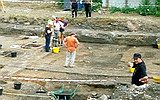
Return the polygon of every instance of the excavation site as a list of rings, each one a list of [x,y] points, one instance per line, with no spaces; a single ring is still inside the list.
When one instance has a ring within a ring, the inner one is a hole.
[[[160,17],[150,16],[143,16],[135,13],[127,14],[117,12],[115,13],[111,13],[105,9],[102,13],[98,12],[92,12],[92,18],[86,18],[84,11],[78,11],[78,14],[76,18],[72,18],[70,10],[65,11],[62,9],[56,7],[52,3],[30,2],[3,2],[5,11],[0,11],[0,100],[160,100],[160,26]],[[59,50],[56,52],[53,50],[54,46],[50,44],[50,51],[46,53],[44,48],[45,42],[44,31],[49,19],[51,19],[53,15],[57,17],[63,17],[69,22],[64,32],[64,37],[67,37],[71,33],[76,33],[76,37],[80,43],[77,48],[75,62],[73,67],[64,67],[66,56],[66,49],[64,45],[58,46]],[[128,63],[133,61],[133,53],[140,53],[144,62],[145,62],[149,79],[148,84],[142,87],[139,87],[131,84],[131,80],[133,73],[128,65]],[[155,46],[155,43],[159,43],[159,46]]]

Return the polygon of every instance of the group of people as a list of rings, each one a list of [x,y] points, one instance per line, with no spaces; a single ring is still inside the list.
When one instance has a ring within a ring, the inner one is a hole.
[[[64,38],[64,36],[63,32],[64,32],[67,25],[68,25],[68,21],[63,18],[60,18],[53,16],[52,15],[52,19],[48,21],[48,23],[45,28],[45,51],[48,52],[50,51],[50,48],[52,33],[54,33],[53,38],[53,45],[51,46],[56,47],[60,45],[62,46],[63,44],[66,49],[66,60],[64,66],[65,67],[73,67],[74,65],[74,63],[76,55],[76,49],[78,46],[79,42],[77,38],[76,37],[76,33],[70,33],[69,36],[68,36]]]
[[[45,51],[48,52],[49,52],[50,48],[50,44],[52,33],[53,31],[54,33],[54,39],[55,37],[58,41],[58,44],[63,44],[66,49],[66,60],[64,66],[65,67],[73,67],[74,65],[74,63],[76,55],[76,50],[78,46],[79,42],[77,38],[76,39],[76,34],[74,33],[70,33],[70,35],[65,38],[63,37],[63,33],[68,23],[64,18],[60,18],[53,16],[52,15],[52,19],[49,21],[48,22],[47,26],[45,28],[45,40],[46,38],[45,45]],[[148,77],[146,71],[146,66],[143,60],[142,61],[142,57],[140,53],[135,53],[133,56],[133,66],[131,67],[135,68],[135,69],[132,76],[132,81],[131,83],[136,85],[139,86],[143,85],[144,84],[148,83]],[[53,45],[56,46],[58,45]]]
[[[84,5],[84,6],[86,17],[91,17],[92,5],[92,0],[81,0],[81,4],[82,3],[81,5]],[[78,5],[78,4],[77,0],[71,0],[71,3],[72,15],[73,18],[77,17]]]
[[[54,33],[53,35],[54,37],[52,39],[52,46],[57,47],[60,45],[63,45],[63,41],[64,37],[63,32],[64,32],[67,25],[68,25],[68,21],[66,19],[65,20],[63,16],[62,18],[55,17],[53,14],[52,19],[48,20],[48,23],[45,28],[45,37],[46,41],[45,46],[45,51],[48,52],[49,52],[50,48],[50,45],[52,33]]]

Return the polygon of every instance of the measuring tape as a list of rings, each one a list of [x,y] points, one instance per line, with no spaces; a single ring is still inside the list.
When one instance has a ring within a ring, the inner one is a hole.
[[[2,79],[6,80],[4,79],[8,80],[12,80],[25,81],[35,81],[48,82],[74,82],[78,83],[81,82],[79,83],[86,82],[107,82],[107,80],[60,80],[48,78],[38,78],[24,77],[18,77],[12,76],[14,77],[4,76],[0,76],[0,79]]]

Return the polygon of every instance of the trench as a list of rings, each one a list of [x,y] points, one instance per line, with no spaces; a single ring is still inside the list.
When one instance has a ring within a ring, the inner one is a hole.
[[[26,69],[26,70],[23,70],[16,73],[15,72],[15,76],[12,77],[22,77],[20,78],[15,79],[9,78],[11,79],[5,79],[5,81],[1,81],[0,84],[4,86],[4,90],[3,93],[4,95],[17,96],[23,98],[28,97],[26,98],[30,98],[30,100],[32,100],[40,98],[45,100],[49,100],[49,98],[53,98],[55,96],[49,96],[47,95],[49,92],[61,89],[62,86],[64,86],[64,89],[67,90],[75,89],[76,86],[80,86],[77,88],[76,95],[71,99],[74,100],[84,100],[93,93],[97,93],[98,94],[97,97],[100,97],[101,95],[105,95],[111,98],[112,93],[118,84],[119,85],[123,85],[121,86],[129,85],[129,83],[130,77],[126,76],[116,76],[90,75],[86,75],[76,74],[61,72],[51,72],[53,76],[55,75],[59,75],[59,76],[63,75],[69,78],[65,79],[57,79],[54,81],[48,82],[47,80],[46,82],[42,81],[26,80],[28,81],[21,79],[27,77],[24,75],[26,71],[28,74],[28,70],[32,76],[32,73],[34,76],[34,70],[31,69]],[[21,89],[19,90],[15,90],[14,87],[14,82],[18,82],[17,81],[22,83]],[[38,92],[40,88],[43,88],[48,93],[44,92],[44,93],[42,92],[38,93],[37,90]],[[48,73],[50,72],[38,70],[40,71],[36,71],[36,73]],[[38,76],[40,77],[32,77],[35,78],[41,78],[42,80],[42,76]],[[122,80],[126,80],[126,82],[124,81],[120,81]],[[23,75],[20,74],[23,73]],[[30,78],[32,78],[31,76]],[[96,81],[97,80],[99,81]]]
[[[112,99],[111,100],[116,98],[120,95],[126,95],[123,93],[124,94],[120,93],[123,91],[124,92],[131,88],[126,89],[126,88],[131,86],[130,85],[128,82],[124,82],[124,80],[130,80],[130,77],[125,76],[121,77],[117,76],[108,77],[104,76],[88,75],[77,75],[68,73],[67,76],[71,78],[74,77],[79,77],[79,80],[83,80],[83,81],[79,81],[72,79],[66,79],[68,80],[67,82],[65,78],[63,81],[60,81],[60,79],[55,80],[57,81],[48,82],[50,81],[43,82],[45,81],[36,81],[32,80],[30,81],[22,80],[22,78],[23,76],[18,75],[18,72],[16,75],[20,77],[21,77],[21,79],[10,80],[0,81],[1,86],[3,86],[5,87],[3,93],[3,95],[12,96],[10,97],[14,96],[18,97],[14,100],[21,99],[29,98],[31,100],[43,99],[44,100],[50,100],[51,98],[54,100],[54,95],[50,95],[47,93],[53,92],[51,91],[61,90],[62,86],[64,90],[73,90],[78,86],[79,86],[76,90],[75,94],[72,99],[73,100],[85,100],[88,96],[92,96],[95,92],[96,94],[96,98],[106,95],[108,99]],[[153,96],[155,99],[158,98],[156,95],[159,95],[159,85],[154,83],[154,84],[151,85],[154,87],[150,87],[151,90],[145,92],[150,93],[149,95]],[[22,83],[21,89],[19,90],[15,90],[14,86],[15,80],[17,83],[17,81]],[[101,81],[97,82],[92,82],[84,81],[84,80],[88,79],[93,79],[91,80],[98,79],[104,79],[108,81],[106,82]],[[59,74],[65,74],[63,73],[55,72],[51,72],[58,75]],[[29,74],[33,74],[34,71],[30,70],[31,73]],[[152,92],[156,94],[152,95],[151,91]],[[24,70],[21,72],[23,73],[26,71]],[[44,73],[41,71],[37,73]],[[140,97],[135,97],[138,98],[142,98]],[[154,92],[152,89],[154,88]],[[116,94],[114,97],[114,93]],[[124,98],[128,98],[127,96]],[[66,77],[66,72],[65,75]],[[133,91],[132,92],[135,94]]]

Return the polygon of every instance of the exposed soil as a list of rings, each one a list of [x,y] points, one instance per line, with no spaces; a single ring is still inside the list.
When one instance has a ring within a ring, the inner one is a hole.
[[[62,84],[74,86],[76,84],[80,84],[77,94],[73,100],[86,100],[87,96],[94,92],[98,93],[100,95],[106,94],[107,95],[112,95],[113,89],[117,83],[130,85],[130,81],[132,73],[130,73],[127,64],[131,59],[133,53],[138,52],[142,53],[143,59],[146,63],[147,67],[147,72],[149,76],[155,76],[160,75],[160,56],[159,49],[152,48],[151,46],[146,46],[140,47],[132,46],[107,44],[85,43],[80,42],[77,52],[75,67],[71,68],[67,68],[63,67],[65,59],[65,49],[62,45],[60,48],[60,53],[56,54],[51,52],[47,53],[43,51],[44,39],[45,38],[41,37],[36,38],[31,36],[29,39],[23,39],[24,35],[7,35],[1,34],[0,39],[0,44],[2,44],[2,48],[0,50],[0,76],[15,76],[19,77],[42,78],[48,78],[60,80],[107,80],[107,82],[90,83],[86,82],[80,83],[74,82],[76,83],[70,84],[73,82],[30,82],[22,81],[23,85],[21,90],[19,91],[13,89],[13,82],[15,81],[10,80],[2,81],[1,84],[4,88],[5,95],[1,95],[2,100],[10,100],[11,97],[14,100],[50,100],[46,96],[45,98],[33,97],[26,98],[22,96],[14,96],[14,93],[30,94],[36,95],[36,90],[42,87],[49,91],[56,89],[58,87],[55,85],[60,85]],[[48,8],[42,9],[37,7],[37,5],[31,7],[30,4],[19,4],[6,4],[5,9],[7,13],[0,12],[0,18],[4,17],[8,18],[13,15],[23,15],[31,17],[49,17],[53,15],[70,17],[70,12],[66,11],[58,10],[54,11]],[[159,27],[160,19],[156,17],[148,16],[140,16],[136,14],[132,14],[128,15],[116,13],[117,14],[110,14],[106,12],[102,14],[97,13],[93,13],[93,18],[111,18],[115,20],[120,20],[124,18],[131,19],[135,21],[140,21],[148,25]],[[13,51],[17,51],[17,57],[10,57],[9,53]],[[78,18],[85,18],[83,14],[79,14]],[[72,29],[78,26],[68,26]],[[154,83],[153,82],[152,78],[149,83],[150,84]],[[13,93],[8,95],[7,93]],[[45,96],[47,94],[42,94]],[[55,9],[54,7],[51,9]]]

